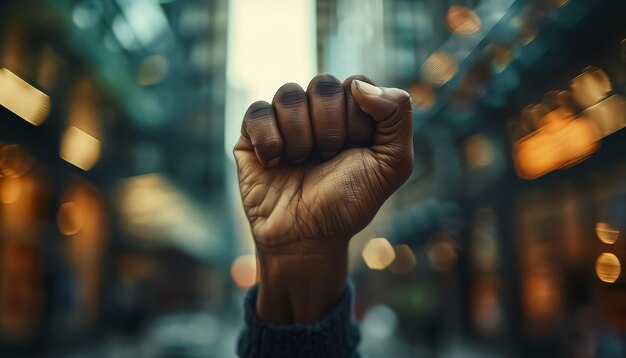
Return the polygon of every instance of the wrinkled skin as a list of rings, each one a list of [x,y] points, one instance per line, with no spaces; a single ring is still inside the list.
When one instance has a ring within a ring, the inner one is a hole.
[[[286,84],[278,90],[272,103],[257,102],[250,106],[243,120],[241,137],[234,150],[238,168],[240,189],[245,212],[249,220],[261,264],[261,285],[257,309],[262,318],[278,323],[302,322],[309,323],[319,317],[345,289],[345,273],[346,249],[349,239],[367,225],[387,198],[404,183],[411,173],[413,160],[411,103],[407,93],[397,89],[375,87],[370,80],[362,76],[354,76],[341,83],[332,76],[322,75],[313,79],[305,92],[297,84]],[[279,301],[297,311],[298,303],[293,303],[294,297],[303,297],[293,291],[315,296],[323,308],[312,307],[309,301],[301,309],[317,313],[303,317],[294,312],[285,315],[271,304]],[[329,281],[328,276],[339,276],[335,283]]]
[[[409,176],[412,168],[411,122],[410,99],[404,92],[398,109],[388,113],[382,113],[385,128],[378,128],[375,144],[370,147],[345,149],[326,161],[317,156],[313,147],[304,163],[294,164],[287,162],[283,154],[277,167],[269,168],[258,159],[248,133],[244,133],[234,152],[238,164],[240,187],[244,208],[251,225],[253,236],[258,244],[265,247],[279,246],[300,241],[327,238],[350,238],[368,224],[382,204]],[[359,120],[374,121],[361,111]],[[291,133],[278,133],[285,137]],[[324,102],[313,105],[325,106]]]

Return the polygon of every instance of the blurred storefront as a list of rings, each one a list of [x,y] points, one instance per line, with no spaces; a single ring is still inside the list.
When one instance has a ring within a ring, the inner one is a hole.
[[[364,72],[379,84],[408,89],[414,104],[415,170],[409,182],[386,204],[373,222],[351,242],[351,272],[357,291],[356,310],[363,332],[362,354],[366,357],[528,357],[626,357],[626,283],[620,269],[626,257],[626,130],[626,2],[618,0],[420,0],[323,0],[286,3],[264,0],[258,4],[277,21],[291,14],[308,34],[298,61],[282,71],[300,81],[319,71],[342,78]],[[1,1],[0,7],[0,356],[226,357],[234,355],[234,343],[241,324],[241,297],[256,280],[256,262],[247,240],[245,224],[237,214],[235,171],[228,152],[239,124],[236,117],[252,101],[276,88],[252,87],[272,73],[262,71],[272,57],[252,58],[234,42],[262,47],[261,41],[280,42],[281,38],[240,38],[252,12],[245,0],[48,0]],[[292,50],[300,39],[283,37]]]

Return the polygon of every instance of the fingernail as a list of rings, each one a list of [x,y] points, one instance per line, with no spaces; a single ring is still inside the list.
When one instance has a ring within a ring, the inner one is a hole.
[[[267,164],[268,168],[273,168],[279,165],[280,159],[281,158],[276,158],[272,160],[270,160]]]
[[[382,90],[378,87],[372,85],[366,82],[365,82],[358,80],[354,80],[353,83],[364,95],[379,96],[382,94]]]

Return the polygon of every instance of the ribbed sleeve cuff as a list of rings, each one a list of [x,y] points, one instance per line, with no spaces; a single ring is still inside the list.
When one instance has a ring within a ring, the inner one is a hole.
[[[245,300],[245,327],[239,338],[237,353],[240,357],[253,358],[320,358],[324,357],[349,358],[358,357],[356,347],[360,339],[359,331],[353,319],[352,312],[353,288],[349,283],[346,292],[332,311],[312,326],[299,324],[281,326],[269,324],[261,321],[256,312],[256,301],[258,286],[253,287],[248,293]]]

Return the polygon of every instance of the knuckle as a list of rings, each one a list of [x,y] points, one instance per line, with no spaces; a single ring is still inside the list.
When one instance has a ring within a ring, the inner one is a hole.
[[[342,83],[335,77],[331,75],[325,74],[316,76],[311,82],[310,85],[313,93],[320,96],[334,96],[339,94],[343,94],[344,88]]]
[[[388,88],[384,90],[393,98],[395,103],[401,108],[411,108],[411,102],[412,100],[408,92],[405,91],[397,88]]]
[[[248,109],[246,117],[252,120],[263,119],[261,118],[266,118],[273,115],[273,111],[272,106],[268,103],[264,101],[257,101],[250,105]]]
[[[306,102],[306,94],[302,88],[298,85],[294,83],[289,83],[284,85],[277,91],[276,96],[276,101],[280,104],[286,106],[293,106],[302,104]]]

